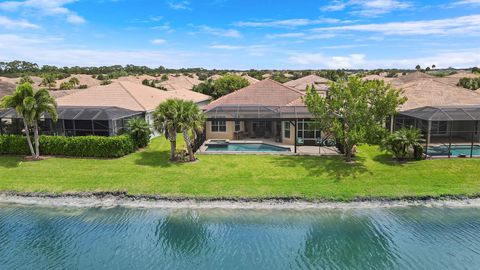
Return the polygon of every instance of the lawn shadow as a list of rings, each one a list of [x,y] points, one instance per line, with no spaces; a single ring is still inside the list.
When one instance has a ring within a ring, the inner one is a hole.
[[[381,164],[390,166],[395,167],[401,167],[407,164],[414,162],[413,160],[405,160],[399,161],[394,158],[393,157],[392,155],[387,153],[383,153],[383,154],[376,155],[372,160]]]
[[[12,156],[6,156],[6,157],[1,159],[0,162],[0,167],[9,168],[15,168],[19,166],[23,159],[22,157]]]
[[[339,181],[346,177],[351,177],[355,178],[357,175],[369,172],[364,164],[366,159],[363,157],[355,157],[353,163],[346,163],[343,157],[335,157],[301,156],[282,156],[274,160],[276,166],[293,167],[302,167],[308,170],[308,176],[317,176],[326,173],[329,177],[333,178],[337,181]]]
[[[137,154],[138,158],[135,159],[135,164],[143,166],[158,167],[169,167],[173,165],[174,165],[169,159],[170,155],[170,151],[143,151],[138,153]]]

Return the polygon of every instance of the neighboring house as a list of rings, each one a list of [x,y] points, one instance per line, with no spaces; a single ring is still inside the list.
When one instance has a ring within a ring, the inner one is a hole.
[[[206,133],[206,139],[224,139],[233,140],[238,139],[271,140],[288,145],[295,145],[299,144],[314,145],[321,136],[321,131],[317,129],[311,120],[312,117],[302,100],[305,93],[269,79],[266,79],[238,90],[222,97],[216,100],[204,107],[207,116]]]
[[[162,102],[171,98],[175,98],[193,101],[200,106],[208,104],[210,97],[196,92],[184,90],[170,91],[165,91],[135,83],[126,81],[120,81],[104,86],[98,86],[82,90],[75,90],[72,94],[66,95],[58,95],[57,101],[59,116],[59,122],[53,123],[47,114],[41,124],[43,134],[75,136],[92,135],[117,135],[123,132],[127,121],[133,117],[144,117],[149,124],[153,126],[153,118],[152,114],[156,107]],[[9,119],[10,129],[9,133],[16,133],[20,132],[22,127],[14,109],[0,112],[0,119]]]
[[[316,75],[309,75],[304,77],[284,83],[286,86],[294,88],[305,93],[307,86],[314,86],[317,91],[318,91],[320,95],[325,96],[327,92],[329,87],[328,84],[332,82],[329,80]]]
[[[419,75],[418,73],[410,77],[422,77],[415,80],[408,77],[403,79],[406,83],[402,84],[398,81],[395,81],[396,87],[402,90],[404,96],[408,99],[404,105],[400,108],[400,112],[391,122],[391,130],[397,130],[402,127],[407,127],[412,126],[420,129],[424,133],[426,153],[434,155],[456,155],[451,152],[452,145],[458,148],[461,146],[466,149],[467,156],[476,154],[475,150],[480,141],[479,129],[480,113],[480,94],[470,90],[459,87],[453,86],[434,77]],[[477,154],[480,155],[480,145]]]

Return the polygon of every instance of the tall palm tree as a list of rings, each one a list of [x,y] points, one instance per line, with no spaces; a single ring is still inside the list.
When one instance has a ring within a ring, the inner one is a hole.
[[[177,132],[179,128],[178,125],[180,117],[179,116],[179,99],[168,99],[161,103],[156,109],[154,113],[154,125],[157,130],[164,133],[165,137],[169,140],[171,147],[170,160],[173,161],[175,160],[176,144]]]
[[[39,145],[39,131],[38,122],[43,114],[47,112],[51,116],[53,121],[57,121],[58,115],[56,109],[56,103],[54,99],[46,89],[41,89],[34,93],[32,86],[27,83],[23,84],[18,86],[12,95],[3,97],[0,102],[0,107],[5,108],[14,108],[23,120],[26,138],[33,158],[37,160],[40,156]],[[30,136],[30,129],[33,128],[34,136],[34,142],[33,145]]]
[[[203,129],[203,126],[205,121],[205,117],[203,113],[197,105],[191,101],[187,101],[178,99],[168,99],[157,107],[154,114],[154,124],[157,130],[162,131],[170,142],[171,146],[171,160],[174,161],[175,159],[176,144],[177,132],[181,131],[185,141],[190,161],[194,161],[195,159],[192,147],[192,141],[189,133]]]
[[[205,121],[205,115],[201,110],[194,102],[190,101],[186,101],[180,100],[180,109],[181,107],[180,115],[179,128],[182,132],[189,156],[190,161],[195,161],[194,153],[192,147],[192,141],[190,137],[190,131],[195,135],[197,131],[201,131],[203,129]]]

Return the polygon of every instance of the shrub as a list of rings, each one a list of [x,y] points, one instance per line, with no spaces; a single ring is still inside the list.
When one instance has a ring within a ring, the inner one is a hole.
[[[83,85],[79,85],[78,88],[79,89],[85,89],[89,87],[85,84],[81,84]]]
[[[133,118],[128,121],[127,126],[127,132],[133,140],[135,144],[135,146],[139,148],[143,148],[147,146],[150,140],[150,136],[151,132],[150,128],[148,124],[144,119],[140,118]]]
[[[409,158],[409,156],[413,156],[416,159],[422,156],[423,148],[421,144],[422,140],[422,135],[419,129],[412,128],[403,128],[391,134],[384,140],[382,144],[382,148],[390,152],[394,155],[396,159],[400,160]]]
[[[73,89],[74,86],[69,82],[62,82],[60,85],[59,89],[62,90],[69,90]]]
[[[424,158],[423,151],[424,153],[424,149],[422,145],[417,145],[413,147],[414,151],[413,156],[414,160],[422,160]]]
[[[102,80],[101,85],[108,85],[112,83],[113,82],[109,79],[104,79],[106,80]]]
[[[78,157],[90,157],[113,158],[124,156],[135,151],[135,144],[131,137],[127,135],[123,135],[121,136],[108,137],[92,136],[75,137],[53,136],[40,136],[40,153],[44,155],[54,155]],[[10,154],[27,155],[29,152],[28,145],[24,136],[16,135],[0,135],[0,154]]]

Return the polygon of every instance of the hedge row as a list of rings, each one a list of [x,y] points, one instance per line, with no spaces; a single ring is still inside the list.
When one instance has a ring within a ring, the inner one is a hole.
[[[91,136],[68,137],[58,136],[40,136],[40,155],[53,155],[79,157],[90,157],[113,158],[124,156],[135,151],[135,145],[130,136],[126,135],[109,137]],[[0,154],[13,154],[26,155],[30,154],[26,138],[24,136],[14,135],[0,135]]]

